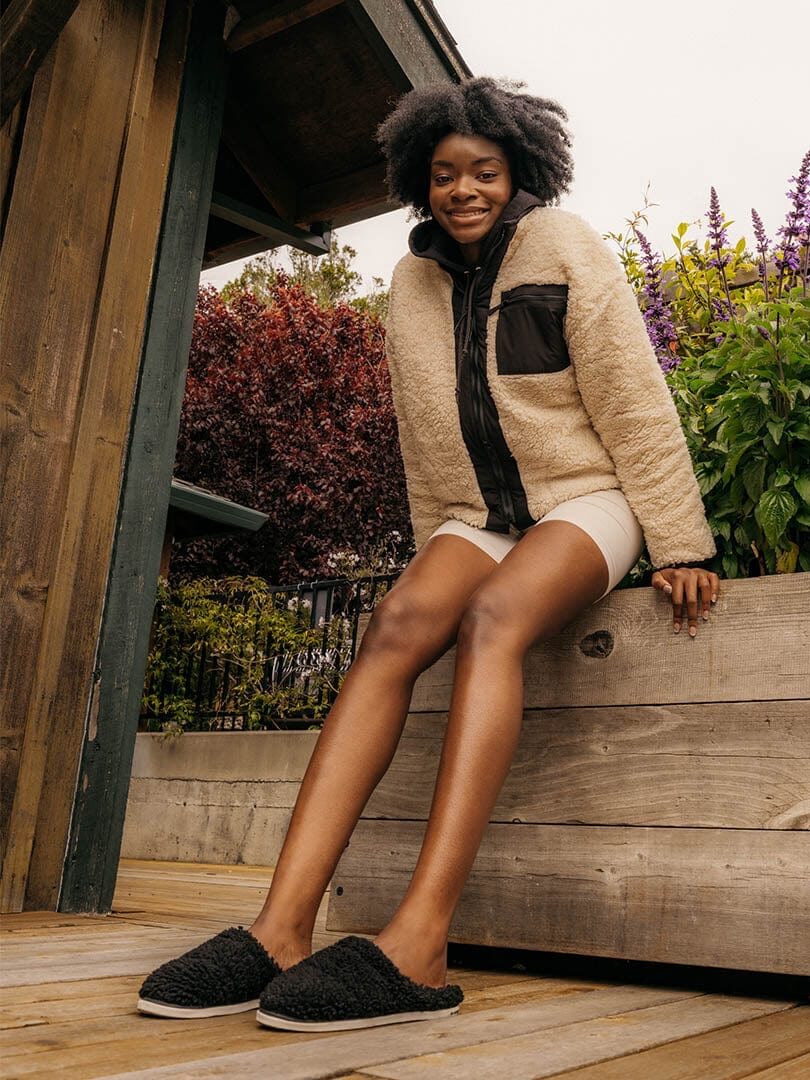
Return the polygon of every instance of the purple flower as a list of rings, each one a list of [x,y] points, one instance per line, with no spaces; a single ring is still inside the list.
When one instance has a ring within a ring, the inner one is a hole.
[[[804,155],[798,175],[789,179],[797,186],[785,192],[791,203],[784,223],[777,231],[777,239],[774,245],[775,264],[779,273],[779,287],[781,292],[782,279],[785,272],[794,273],[800,269],[799,248],[808,244],[810,237],[810,150]]]
[[[660,259],[653,253],[647,238],[636,228],[636,235],[643,253],[642,261],[645,275],[645,283],[642,289],[646,302],[643,309],[643,315],[646,327],[660,365],[664,372],[670,371],[679,364],[680,358],[672,352],[672,343],[678,343],[668,304],[664,298],[662,290]]]
[[[759,266],[758,266],[760,278],[764,278],[766,274],[766,265],[769,243],[761,218],[756,209],[752,208],[751,211],[754,233],[757,241],[756,249],[760,256]]]
[[[708,265],[723,268],[731,261],[731,255],[721,253],[727,242],[727,228],[715,188],[711,186],[710,191],[710,208],[705,215],[709,221],[708,233],[711,244],[715,252],[715,256],[708,260]]]

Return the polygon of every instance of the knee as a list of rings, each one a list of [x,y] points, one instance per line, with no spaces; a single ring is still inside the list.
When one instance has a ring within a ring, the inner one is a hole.
[[[513,613],[506,604],[503,597],[490,591],[480,590],[470,598],[460,622],[457,643],[460,648],[472,648],[476,649],[501,647],[510,651],[517,651],[519,647],[517,628]]]
[[[400,655],[420,652],[419,646],[430,616],[418,599],[410,598],[405,591],[399,592],[391,590],[374,609],[360,644],[360,651],[365,653],[376,652],[390,653]]]

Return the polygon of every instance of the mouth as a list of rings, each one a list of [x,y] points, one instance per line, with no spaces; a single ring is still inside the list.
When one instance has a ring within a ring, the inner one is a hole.
[[[465,208],[465,209],[446,210],[446,216],[458,220],[463,220],[467,221],[480,219],[489,212],[488,208]]]

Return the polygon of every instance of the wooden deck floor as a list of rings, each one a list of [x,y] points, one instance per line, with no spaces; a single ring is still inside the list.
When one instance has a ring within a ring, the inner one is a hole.
[[[450,980],[461,983],[466,997],[459,1014],[445,1020],[386,1026],[365,1031],[303,1035],[259,1028],[251,1013],[198,1021],[157,1020],[136,1014],[132,1004],[144,973],[227,925],[249,923],[273,873],[269,869],[128,861],[121,865],[114,914],[105,918],[32,913],[4,917],[2,924],[1,1076],[82,1079],[98,1077],[270,1077],[292,1080],[327,1077],[458,1080],[535,1078],[564,1075],[569,1080],[806,1080],[810,1075],[810,1007],[806,1006],[808,984],[795,978],[757,976],[451,946]],[[319,915],[315,948],[341,936],[324,931],[325,902]]]

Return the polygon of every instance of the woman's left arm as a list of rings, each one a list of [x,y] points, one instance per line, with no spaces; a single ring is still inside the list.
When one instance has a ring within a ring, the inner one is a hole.
[[[595,229],[578,215],[570,214],[571,226],[566,253],[569,273],[568,305],[565,320],[566,339],[581,398],[596,431],[613,461],[618,481],[641,526],[654,569],[705,560],[717,553],[678,413],[651,344],[640,308],[620,262]]]

